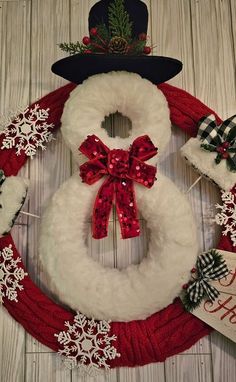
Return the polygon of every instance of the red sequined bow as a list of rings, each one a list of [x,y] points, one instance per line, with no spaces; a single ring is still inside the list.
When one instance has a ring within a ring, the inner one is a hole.
[[[138,236],[140,232],[133,180],[148,188],[152,187],[156,178],[156,167],[143,163],[157,154],[157,149],[153,144],[147,135],[139,137],[135,140],[128,151],[117,149],[110,150],[96,135],[90,135],[80,146],[79,150],[91,160],[80,166],[80,175],[83,181],[89,185],[93,184],[105,175],[109,176],[104,182],[99,190],[95,201],[92,220],[92,225],[93,237],[97,239],[103,238],[107,236],[108,224],[109,217],[114,199],[118,216],[121,228],[122,239]]]

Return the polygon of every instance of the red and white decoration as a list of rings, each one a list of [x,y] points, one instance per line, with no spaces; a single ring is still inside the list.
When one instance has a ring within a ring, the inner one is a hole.
[[[103,368],[108,371],[111,367],[107,362],[108,360],[112,360],[120,356],[115,347],[111,345],[117,338],[115,335],[109,336],[110,328],[110,322],[106,321],[96,321],[93,319],[89,319],[81,313],[77,313],[72,324],[69,321],[65,322],[66,330],[54,335],[57,337],[59,343],[63,348],[59,350],[59,354],[66,357],[65,362],[65,366],[70,369],[77,367],[81,373],[85,373],[94,376]]]
[[[49,108],[45,109],[40,108],[39,104],[35,104],[33,107],[27,108],[20,113],[11,123],[11,124],[4,129],[2,133],[3,137],[1,148],[1,150],[7,149],[16,148],[16,154],[20,155],[22,151],[31,158],[36,154],[38,147],[45,151],[45,143],[50,142],[53,138],[51,130],[53,128],[53,124],[48,124],[47,121],[49,117]]]
[[[106,362],[112,367],[145,365],[152,362],[163,361],[170,356],[182,352],[191,346],[202,337],[210,332],[210,328],[200,320],[185,311],[179,299],[177,299],[166,308],[141,321],[136,320],[125,323],[121,322],[111,322],[109,336],[116,335],[115,349],[120,356]],[[3,296],[4,305],[11,315],[30,333],[37,339],[55,351],[63,350],[55,335],[65,330],[64,322],[69,321],[73,326],[74,315],[69,311],[56,304],[38,289],[26,274],[24,278],[20,283],[24,289],[17,294],[18,303]],[[181,90],[167,84],[163,84],[158,87],[166,96],[170,109],[172,122],[193,136],[197,133],[197,122],[202,116],[213,112],[198,100]],[[48,123],[53,123],[55,129],[60,126],[60,119],[64,105],[70,93],[76,87],[70,84],[53,92],[39,101],[39,107],[45,109],[50,108],[51,112]],[[15,175],[27,160],[25,151],[21,150],[20,154],[16,155],[16,147],[0,149],[0,166],[7,176]],[[13,253],[12,257],[15,261],[20,256],[15,247],[11,235],[0,238],[0,250],[10,247]],[[227,236],[222,236],[218,247],[226,250],[236,252],[232,244],[231,237]],[[1,146],[4,138],[3,133],[0,137]],[[78,149],[79,145],[75,139],[75,148]],[[157,141],[157,146],[163,149],[163,142],[159,146]],[[20,261],[17,266],[23,269]],[[153,192],[154,187],[146,193]],[[162,175],[158,173],[158,181]],[[218,124],[221,120],[217,116]],[[82,185],[88,189],[93,188]],[[116,144],[116,148],[121,146]],[[87,135],[86,131],[83,138]],[[97,126],[97,119],[95,125]]]
[[[229,191],[233,188],[236,182],[236,137],[236,116],[231,117],[224,121],[219,121],[213,113],[201,117],[198,123],[198,128],[197,137],[190,138],[181,149],[181,155],[201,174],[211,180],[220,187],[221,190]]]
[[[39,254],[43,266],[52,281],[51,288],[60,300],[75,310],[100,320],[128,321],[146,318],[169,305],[182,290],[182,285],[189,280],[189,271],[195,264],[198,252],[197,231],[195,221],[187,199],[178,189],[173,182],[158,171],[157,179],[155,183],[156,168],[153,164],[156,158],[158,139],[161,143],[160,155],[164,152],[170,133],[170,122],[167,102],[162,93],[151,83],[134,73],[112,72],[91,77],[73,91],[65,106],[62,117],[62,132],[70,149],[73,150],[75,142],[79,142],[78,149],[91,160],[80,165],[80,172],[83,182],[76,173],[57,190],[42,217],[41,232],[39,243]],[[131,265],[124,270],[106,268],[93,259],[89,255],[85,238],[88,233],[88,226],[86,222],[92,218],[94,238],[106,237],[109,215],[114,195],[123,238],[137,236],[140,232],[137,216],[137,208],[147,222],[151,235],[147,257],[138,265]],[[91,95],[98,100],[102,99],[108,116],[114,109],[124,113],[131,119],[132,127],[131,134],[136,139],[111,137],[98,124],[96,117],[99,109],[100,120],[104,119],[100,110],[101,105],[91,104]],[[80,140],[84,125],[89,138]],[[144,105],[149,123],[143,121]],[[83,110],[87,110],[90,104],[90,115],[84,115]],[[143,93],[136,97],[137,89],[143,89]],[[158,109],[158,121],[155,125],[154,117]],[[94,129],[101,134],[93,134]],[[116,166],[116,158],[120,159]],[[139,108],[142,104],[141,114]]]
[[[221,198],[223,203],[221,206],[220,204],[216,204],[216,209],[220,211],[216,214],[215,218],[215,222],[219,225],[223,227],[222,234],[226,236],[229,235],[232,242],[233,246],[236,246],[236,203],[235,194],[231,192],[222,192]]]
[[[10,244],[8,247],[4,247],[0,252],[0,303],[2,303],[4,297],[12,301],[18,302],[18,293],[23,290],[23,286],[21,282],[25,277],[28,273],[25,273],[24,269],[18,266],[21,261],[20,256],[15,259],[13,257],[13,252],[12,247]]]

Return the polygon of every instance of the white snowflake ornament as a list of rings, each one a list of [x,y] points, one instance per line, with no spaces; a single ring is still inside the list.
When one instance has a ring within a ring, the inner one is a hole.
[[[85,373],[94,376],[98,373],[100,368],[104,368],[106,370],[110,369],[110,365],[106,362],[120,356],[115,347],[111,346],[111,342],[116,340],[116,335],[109,336],[110,326],[110,322],[104,320],[102,321],[96,321],[93,319],[89,319],[81,313],[78,313],[74,318],[74,322],[71,326],[70,322],[65,322],[65,326],[67,327],[67,331],[63,331],[58,334],[55,334],[59,343],[65,348],[59,350],[59,354],[65,356],[66,358],[64,363],[67,368],[72,369],[76,367],[84,374]]]
[[[222,191],[222,196],[223,205],[217,204],[216,203],[216,208],[221,211],[215,215],[215,222],[219,225],[224,227],[222,234],[226,236],[226,235],[230,234],[230,237],[232,241],[233,246],[236,246],[236,202],[234,194],[230,192],[226,192]]]
[[[18,267],[18,263],[22,260],[19,258],[13,260],[13,254],[12,245],[8,245],[10,246],[4,248],[0,253],[0,303],[4,302],[3,301],[3,297],[5,297],[12,301],[18,302],[18,291],[22,291],[24,286],[19,283],[21,282],[27,274],[22,268]]]
[[[36,152],[39,147],[43,150],[46,150],[45,143],[50,142],[53,138],[52,132],[50,130],[55,125],[51,124],[48,124],[47,121],[49,117],[49,109],[40,109],[40,107],[37,103],[34,107],[25,109],[13,120],[9,126],[4,129],[2,133],[5,137],[2,143],[1,149],[10,149],[14,147],[16,148],[16,154],[20,155],[22,150],[28,156],[32,158],[36,153]]]

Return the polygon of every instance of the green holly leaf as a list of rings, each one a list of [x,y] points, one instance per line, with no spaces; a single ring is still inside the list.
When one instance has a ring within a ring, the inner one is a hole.
[[[201,148],[203,148],[205,150],[212,152],[216,151],[216,146],[215,146],[211,144],[201,144]]]
[[[226,150],[230,153],[236,153],[236,147],[230,147]]]
[[[228,157],[226,161],[227,165],[227,169],[228,168],[230,172],[236,172],[236,160],[230,157]],[[234,157],[235,159],[235,156]]]
[[[222,154],[218,153],[215,159],[215,163],[218,164],[221,162],[222,158]]]

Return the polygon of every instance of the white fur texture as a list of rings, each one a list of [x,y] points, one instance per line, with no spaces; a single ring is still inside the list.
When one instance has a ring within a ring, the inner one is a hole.
[[[79,162],[78,149],[83,140],[89,135],[95,134],[110,148],[119,148],[127,149],[134,139],[145,134],[149,135],[155,146],[157,146],[161,155],[170,139],[171,129],[171,125],[169,117],[169,111],[166,99],[162,93],[157,87],[147,80],[142,78],[137,74],[125,72],[111,72],[106,74],[101,74],[93,76],[88,79],[81,85],[77,87],[72,91],[68,100],[65,105],[62,120],[62,125],[61,130],[66,142],[72,151],[77,161]],[[132,129],[129,138],[110,138],[105,130],[100,127],[105,117],[118,111],[128,117],[132,122]],[[157,161],[155,157],[153,163]]]
[[[90,219],[95,196],[103,180],[91,186],[82,183],[77,173],[63,184],[55,194],[42,219],[40,243],[40,256],[42,263],[52,282],[53,290],[62,302],[90,317],[98,319],[110,319],[116,321],[126,321],[138,319],[143,319],[166,306],[180,293],[182,285],[190,278],[190,270],[195,263],[198,249],[195,223],[187,200],[169,179],[158,173],[158,180],[149,191],[136,184],[135,186],[138,208],[145,219],[151,232],[148,255],[140,265],[131,265],[126,269],[121,271],[104,267],[89,256],[86,244],[88,226],[86,222]]]
[[[218,164],[215,163],[216,153],[205,150],[200,147],[201,143],[198,138],[190,138],[187,142],[181,149],[181,155],[187,159],[199,172],[208,177],[216,183],[222,190],[228,191],[232,189],[236,182],[236,173],[230,172],[227,168],[225,159]]]
[[[6,178],[2,185],[0,187],[0,204],[2,207],[0,210],[0,236],[10,231],[14,223],[17,214],[21,208],[25,197],[27,193],[28,185],[28,181],[19,177],[11,176]]]

